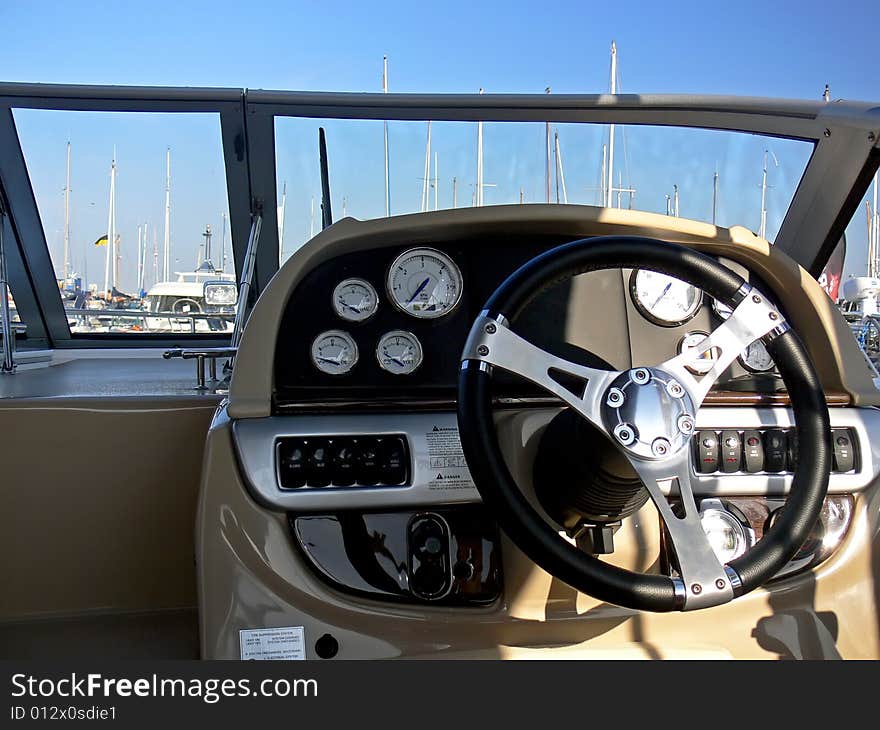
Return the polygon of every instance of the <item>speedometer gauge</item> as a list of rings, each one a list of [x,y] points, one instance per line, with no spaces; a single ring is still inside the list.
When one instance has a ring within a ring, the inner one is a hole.
[[[389,269],[386,284],[389,297],[394,305],[400,310],[417,318],[428,319],[441,317],[448,314],[457,306],[462,294],[462,278],[460,270],[450,257],[439,251],[429,248],[416,248],[404,252],[396,258]]]
[[[316,368],[321,372],[332,375],[341,375],[349,372],[358,360],[358,350],[356,342],[348,333],[340,330],[329,330],[317,336],[311,345],[311,359]]]
[[[423,352],[419,340],[411,333],[401,330],[396,330],[387,333],[381,337],[376,350],[376,356],[381,367],[388,372],[397,375],[403,375],[412,373],[419,367],[423,358]]]
[[[370,318],[378,310],[378,296],[373,286],[367,281],[357,278],[350,278],[342,281],[335,287],[332,297],[332,304],[337,315],[343,319],[354,322],[360,322]]]
[[[638,269],[633,272],[630,281],[630,290],[633,301],[640,313],[647,319],[657,325],[669,327],[680,325],[690,320],[697,313],[702,301],[702,292],[693,285],[665,274],[645,269]]]

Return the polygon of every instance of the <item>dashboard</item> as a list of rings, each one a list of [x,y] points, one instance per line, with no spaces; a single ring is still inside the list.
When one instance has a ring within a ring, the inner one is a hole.
[[[524,262],[572,237],[507,235],[451,243],[420,240],[406,246],[369,249],[340,255],[316,267],[302,279],[288,300],[280,326],[275,353],[275,412],[321,403],[378,406],[403,403],[448,404],[454,402],[460,354],[472,322],[495,288]],[[655,364],[696,345],[730,313],[691,285],[648,270],[611,270],[584,274],[544,292],[512,323],[515,330],[538,346],[580,364],[621,369],[637,364]],[[733,365],[717,385],[718,389],[773,392],[782,388],[766,350],[757,342]],[[510,376],[496,377],[498,396],[524,398],[544,395],[536,386]],[[711,368],[711,351],[697,369]]]

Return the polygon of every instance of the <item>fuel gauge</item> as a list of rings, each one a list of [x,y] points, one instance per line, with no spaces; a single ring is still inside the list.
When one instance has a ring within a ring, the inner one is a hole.
[[[341,319],[354,322],[361,322],[370,318],[378,309],[378,296],[374,287],[364,279],[356,278],[350,278],[342,281],[334,288],[332,299],[334,310]]]

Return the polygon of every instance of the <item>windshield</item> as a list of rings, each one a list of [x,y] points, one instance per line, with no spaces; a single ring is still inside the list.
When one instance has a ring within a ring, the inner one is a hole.
[[[674,127],[520,122],[426,122],[291,118],[276,118],[277,181],[283,259],[321,230],[321,188],[318,139],[319,127],[326,133],[333,220],[348,216],[365,219],[431,210],[484,205],[563,203],[626,208],[692,219],[724,226],[742,225],[773,242],[812,153],[813,143],[733,132]]]

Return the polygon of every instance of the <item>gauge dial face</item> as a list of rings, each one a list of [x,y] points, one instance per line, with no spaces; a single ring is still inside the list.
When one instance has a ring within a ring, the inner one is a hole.
[[[311,345],[311,359],[316,368],[321,372],[332,375],[341,375],[349,372],[358,360],[358,350],[356,342],[348,333],[340,330],[329,330],[317,336]]]
[[[685,323],[696,314],[702,301],[702,291],[690,284],[665,274],[644,269],[640,269],[633,272],[630,285],[632,299],[642,315],[655,324],[671,327]]]
[[[332,300],[334,310],[341,319],[353,322],[361,322],[367,320],[377,311],[379,302],[376,290],[369,282],[359,278],[350,278],[339,283],[333,291]]]
[[[691,372],[698,375],[704,375],[708,373],[715,364],[719,353],[717,348],[712,348],[699,357],[698,359],[686,367]],[[680,354],[695,349],[708,336],[706,332],[694,331],[686,334],[682,339],[679,344],[678,350]]]
[[[395,306],[404,312],[418,318],[429,319],[441,317],[450,313],[459,302],[462,292],[462,277],[459,269],[452,259],[441,252],[431,248],[416,248],[405,252],[396,258],[389,269],[386,286],[388,295]]]
[[[376,356],[381,367],[388,372],[397,375],[405,375],[413,372],[421,365],[423,358],[423,352],[419,340],[411,333],[401,330],[396,330],[387,333],[380,338],[376,351]]]
[[[761,373],[770,371],[775,367],[775,363],[761,340],[756,340],[747,347],[740,355],[740,363],[748,370],[755,373]]]

